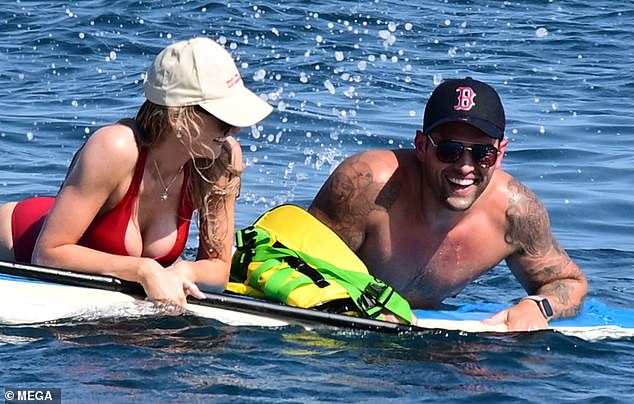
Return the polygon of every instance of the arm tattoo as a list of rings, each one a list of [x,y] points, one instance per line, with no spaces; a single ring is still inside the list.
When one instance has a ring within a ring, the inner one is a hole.
[[[362,230],[370,213],[375,210],[387,210],[394,203],[400,192],[400,181],[389,182],[386,186],[376,183],[374,175],[370,166],[362,160],[361,156],[353,156],[336,170],[327,181],[315,200],[313,206],[319,209],[330,218],[330,227],[337,233],[354,249],[360,247],[364,237]]]
[[[541,255],[548,251],[553,245],[553,240],[550,231],[550,225],[545,208],[533,192],[532,192],[517,180],[514,179],[509,182],[508,187],[509,201],[506,215],[508,222],[508,227],[505,236],[505,241],[509,244],[516,245],[526,254],[530,256],[536,256]]]
[[[518,181],[514,179],[508,183],[508,205],[506,213],[508,227],[505,236],[505,241],[519,248],[516,254],[510,261],[516,269],[522,268],[520,276],[522,282],[529,293],[542,293],[557,297],[561,307],[567,307],[568,311],[560,312],[558,316],[574,314],[576,307],[573,296],[574,288],[570,282],[575,282],[575,275],[569,273],[568,265],[571,261],[568,255],[553,236],[551,230],[547,212],[545,208],[536,195]]]

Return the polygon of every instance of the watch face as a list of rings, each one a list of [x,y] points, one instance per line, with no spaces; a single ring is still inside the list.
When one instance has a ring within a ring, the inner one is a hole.
[[[543,309],[543,311],[546,317],[548,318],[552,317],[554,313],[552,308],[548,300],[544,298],[545,299],[541,300],[540,305]]]

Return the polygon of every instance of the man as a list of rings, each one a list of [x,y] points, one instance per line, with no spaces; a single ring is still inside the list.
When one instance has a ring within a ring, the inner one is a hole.
[[[436,88],[426,105],[423,130],[415,133],[415,149],[388,151],[366,151],[348,158],[337,167],[318,193],[309,210],[336,232],[363,260],[371,273],[391,285],[409,301],[413,308],[432,308],[461,291],[466,285],[504,260],[530,296],[485,321],[490,324],[505,323],[510,330],[530,330],[547,328],[549,319],[568,317],[576,314],[587,292],[586,277],[553,236],[547,211],[534,193],[500,167],[509,141],[504,138],[505,116],[500,98],[491,86],[471,78],[446,81]]]

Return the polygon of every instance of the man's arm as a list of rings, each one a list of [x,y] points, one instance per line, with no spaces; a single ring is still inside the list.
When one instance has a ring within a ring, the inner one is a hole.
[[[375,205],[376,191],[375,179],[371,165],[367,158],[367,152],[352,156],[342,162],[329,177],[320,190],[309,208],[309,212],[319,219],[339,235],[353,251],[356,251],[363,245],[368,217]]]
[[[587,281],[582,271],[570,258],[566,252],[559,244],[552,233],[550,222],[547,211],[536,195],[517,180],[513,179],[508,184],[509,201],[506,213],[507,221],[507,229],[504,240],[515,247],[515,252],[506,259],[508,266],[526,290],[529,295],[538,295],[547,298],[553,310],[553,319],[576,316],[588,289]],[[539,322],[538,314],[543,317],[536,302],[532,300],[524,300],[507,310],[506,321],[510,329],[521,329],[542,328],[537,326]]]

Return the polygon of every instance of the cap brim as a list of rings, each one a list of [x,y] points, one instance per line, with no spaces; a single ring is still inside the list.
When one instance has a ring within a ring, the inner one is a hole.
[[[440,120],[436,122],[428,128],[426,129],[425,133],[428,134],[437,128],[445,124],[450,123],[464,123],[472,126],[480,130],[490,137],[496,139],[504,139],[504,130],[494,125],[489,122],[473,117],[463,116],[465,117],[452,117]]]
[[[230,96],[217,99],[204,101],[198,104],[201,107],[219,119],[227,123],[236,127],[248,127],[256,124],[264,119],[273,111],[273,107],[266,102],[254,93],[242,85],[241,87],[235,89]]]

